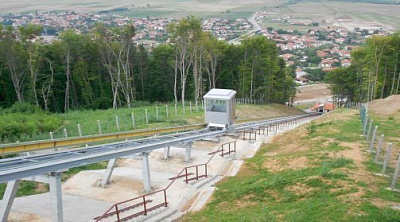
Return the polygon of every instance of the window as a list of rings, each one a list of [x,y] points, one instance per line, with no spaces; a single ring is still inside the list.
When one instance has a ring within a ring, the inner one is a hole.
[[[227,107],[226,107],[227,102],[224,100],[207,99],[206,102],[206,109],[207,111],[216,112],[221,112],[226,113],[227,111]]]

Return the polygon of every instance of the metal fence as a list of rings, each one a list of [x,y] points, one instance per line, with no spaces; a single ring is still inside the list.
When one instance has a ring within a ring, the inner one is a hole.
[[[376,173],[376,175],[389,178],[390,185],[389,189],[395,191],[400,191],[398,182],[399,178],[400,170],[400,157],[399,153],[395,151],[392,143],[385,141],[385,135],[379,133],[379,129],[378,125],[374,124],[374,121],[368,112],[368,104],[363,104],[360,109],[360,116],[362,124],[363,135],[367,143],[368,147],[367,151],[372,155],[373,161],[374,163],[379,165],[381,168],[380,172]]]

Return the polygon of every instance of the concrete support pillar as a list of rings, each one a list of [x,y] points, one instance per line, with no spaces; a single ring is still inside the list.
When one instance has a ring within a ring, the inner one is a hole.
[[[12,205],[16,195],[17,189],[18,191],[18,186],[20,182],[19,178],[18,180],[10,181],[7,184],[7,185],[1,204],[0,213],[0,217],[2,222],[7,222],[8,217],[11,210]]]
[[[183,160],[187,163],[191,162],[190,161],[191,155],[191,150],[193,142],[191,141],[192,142],[187,142],[186,145],[185,160]]]
[[[51,220],[55,222],[63,222],[63,207],[62,200],[61,179],[61,172],[51,172],[49,175],[50,196],[51,210]]]
[[[144,191],[148,193],[149,192],[151,192],[151,185],[150,174],[149,161],[148,157],[149,153],[147,152],[143,152],[141,153],[142,157],[142,165],[143,179]]]
[[[102,180],[100,184],[101,187],[105,188],[110,182],[109,182],[117,160],[115,157],[114,159],[110,159],[108,163],[107,167]]]
[[[167,160],[169,158],[170,154],[170,147],[168,144],[168,146],[164,148],[163,157],[164,160]]]

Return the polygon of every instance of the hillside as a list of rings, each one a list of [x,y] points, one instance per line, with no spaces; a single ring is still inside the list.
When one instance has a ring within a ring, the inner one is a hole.
[[[366,151],[369,145],[361,136],[362,132],[358,109],[338,109],[308,124],[276,137],[270,142],[263,144],[253,158],[247,159],[238,174],[233,177],[227,177],[216,185],[216,191],[205,207],[201,211],[189,213],[179,221],[332,221],[399,221],[400,215],[400,193],[389,190],[391,179],[375,175],[380,172],[381,166],[373,162],[373,157]],[[380,126],[380,132],[386,135],[385,141],[393,142],[394,147],[389,174],[393,172],[400,144],[396,131],[400,126],[400,116],[399,97],[395,96],[385,99],[371,102],[370,106],[374,119]],[[383,110],[390,110],[389,118],[381,115]],[[386,109],[388,104],[392,104],[391,109]]]

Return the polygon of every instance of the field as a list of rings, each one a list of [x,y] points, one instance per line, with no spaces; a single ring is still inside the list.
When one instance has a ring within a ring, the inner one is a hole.
[[[77,0],[58,1],[46,0],[35,1],[21,0],[16,1],[8,0],[2,0],[0,3],[0,14],[17,13],[24,13],[38,11],[73,11],[81,13],[89,12],[95,13],[104,10],[111,10],[119,8],[127,8],[121,14],[126,16],[135,17],[155,16],[156,17],[174,17],[178,18],[190,15],[192,15],[202,18],[214,17],[229,18],[239,18],[248,17],[253,13],[257,11],[265,11],[268,17],[261,21],[264,27],[270,27],[286,29],[308,30],[311,26],[292,25],[288,23],[274,23],[270,22],[270,18],[279,18],[285,15],[291,16],[289,21],[297,21],[302,20],[315,22],[319,23],[320,28],[325,28],[339,26],[352,30],[356,27],[361,28],[380,28],[391,31],[400,30],[400,4],[380,4],[328,1],[304,1],[289,4],[288,1],[264,0],[252,0],[248,1],[234,0],[217,0],[213,1],[207,0],[157,0],[151,1],[139,0],[135,1],[121,0],[110,1],[102,0],[89,0],[84,2]]]
[[[398,22],[400,19],[400,5],[360,3],[349,3],[329,1],[313,2],[306,2],[294,4],[282,4],[281,6],[273,8],[267,8],[266,12],[267,12],[268,17],[263,20],[263,27],[279,27],[283,29],[289,29],[306,30],[310,29],[310,26],[295,26],[288,24],[293,20],[303,20],[317,22],[323,28],[338,26],[352,31],[356,27],[361,29],[376,28],[382,28],[386,30],[393,31],[400,29],[400,25]],[[290,16],[289,23],[276,23],[270,22],[270,18],[277,18],[282,17],[285,15]]]
[[[105,1],[107,0],[85,1],[83,4],[82,1],[76,0],[59,1],[55,2],[51,0],[43,0],[34,2],[26,0],[15,1],[9,0],[0,1],[0,14],[13,13],[40,11],[64,10],[65,11],[69,10],[77,12],[97,12],[103,10],[111,10],[117,8],[128,8],[127,15],[140,17],[144,15],[163,16],[170,16],[177,17],[186,16],[190,14],[196,15],[200,17],[212,15],[217,16],[224,14],[232,13],[233,15],[243,13],[250,14],[260,9],[263,4],[274,5],[276,1],[270,0],[265,1],[259,0],[242,1],[238,0],[219,0],[214,1],[206,0],[190,0],[186,1],[180,0],[156,0],[152,1],[138,0],[133,2],[126,0]]]

